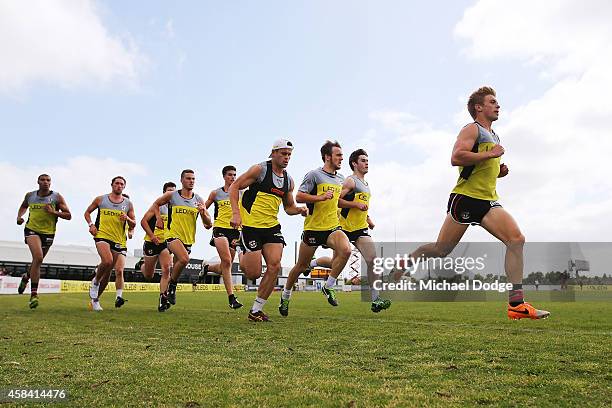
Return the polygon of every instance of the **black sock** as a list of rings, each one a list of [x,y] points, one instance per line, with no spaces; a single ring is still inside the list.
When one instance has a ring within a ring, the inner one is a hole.
[[[234,294],[232,294],[228,296],[228,298],[229,304],[235,303],[234,302],[236,298]]]
[[[512,284],[512,288],[509,292],[509,302],[510,306],[514,307],[524,303],[523,292],[522,284]]]
[[[168,292],[174,292],[176,291],[177,283],[178,282],[174,281],[171,279],[169,283],[168,290]]]
[[[36,297],[37,295],[37,291],[39,282],[31,282],[31,297]]]

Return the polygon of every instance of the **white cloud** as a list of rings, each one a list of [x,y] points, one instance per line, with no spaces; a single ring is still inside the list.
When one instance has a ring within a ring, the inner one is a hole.
[[[0,67],[0,93],[14,94],[18,95],[34,83],[41,82],[72,88],[83,85],[92,86],[106,85],[117,82],[134,87],[146,60],[130,38],[121,38],[108,32],[100,17],[100,11],[93,0],[31,0],[29,1],[0,1],[0,53],[2,60]]]
[[[380,241],[419,241],[435,239],[439,228],[445,216],[445,207],[448,196],[458,172],[450,166],[450,154],[456,135],[452,132],[435,128],[431,125],[420,120],[410,113],[394,111],[380,111],[372,113],[370,117],[374,122],[374,128],[369,130],[369,134],[376,134],[377,153],[370,157],[371,166],[367,179],[372,189],[371,214],[377,226],[373,232],[374,239]],[[385,157],[406,157],[404,161],[386,160]]]
[[[149,168],[141,164],[118,161],[114,159],[86,156],[78,156],[53,165],[45,166],[16,165],[10,162],[0,161],[0,172],[3,182],[3,199],[0,208],[0,240],[23,241],[23,226],[17,226],[16,221],[17,210],[27,192],[37,190],[36,177],[44,172],[52,176],[52,190],[60,192],[66,200],[72,214],[72,221],[58,220],[56,243],[61,244],[92,245],[92,239],[88,232],[83,214],[86,208],[96,196],[109,193],[111,189],[110,184],[112,177],[120,175],[126,178],[127,182],[125,193],[129,195],[134,205],[136,218],[138,222],[154,200],[160,196],[162,184],[173,177],[159,179],[151,176]],[[196,192],[205,198],[221,179],[220,171],[205,167],[195,168],[197,179]],[[210,232],[198,225],[197,241],[194,246],[193,257],[208,259],[217,253],[209,244]],[[129,252],[142,246],[144,231],[138,226],[135,230],[134,238],[127,243]],[[178,173],[173,180],[178,184]]]
[[[168,39],[172,39],[175,37],[174,24],[173,19],[168,19],[165,25],[165,27],[164,36]]]
[[[612,3],[605,0],[596,0],[586,3],[574,0],[544,0],[535,2],[524,0],[509,2],[494,0],[481,0],[465,11],[463,18],[455,27],[455,34],[460,38],[468,40],[467,55],[477,59],[500,59],[511,60],[518,59],[528,63],[537,64],[543,68],[542,74],[560,76],[571,74],[580,74],[594,62],[602,58],[610,60],[610,37],[612,33]]]
[[[479,1],[467,11],[456,27],[455,33],[468,41],[468,56],[482,60],[512,58],[534,63],[546,78],[553,81],[551,87],[539,97],[502,116],[498,129],[508,153],[505,158],[509,162],[513,176],[521,183],[507,192],[506,197],[521,215],[525,227],[533,238],[540,240],[610,240],[606,233],[612,226],[612,182],[604,167],[612,147],[610,135],[612,119],[612,106],[605,101],[612,90],[612,78],[608,75],[612,68],[612,3],[602,1],[590,2],[587,8],[583,2],[571,1],[511,2]]]
[[[606,2],[591,4],[588,10],[579,2],[500,2],[483,0],[467,10],[455,30],[456,35],[467,40],[466,55],[477,60],[513,59],[538,64],[542,73],[553,84],[542,95],[508,112],[503,111],[496,127],[507,153],[502,159],[510,166],[510,176],[497,182],[502,203],[516,218],[529,241],[607,241],[612,224],[612,180],[605,168],[612,145],[612,106],[606,100],[612,89],[612,33],[608,24],[611,19],[612,6]],[[458,174],[449,164],[451,149],[459,129],[447,131],[423,122],[407,112],[374,112],[370,117],[378,124],[367,133],[378,136],[378,150],[392,149],[396,154],[401,154],[399,142],[407,149],[406,162],[373,163],[369,177],[373,190],[372,212],[379,226],[375,236],[380,240],[392,240],[396,234],[399,240],[434,240],[444,216],[446,200]],[[473,227],[466,238],[474,240],[487,239],[487,233]],[[457,113],[454,122],[463,121],[466,113]],[[503,101],[503,90],[498,89],[498,97]]]
[[[38,174],[45,173],[50,174],[52,178],[52,189],[59,192],[64,196],[74,218],[69,222],[58,220],[58,243],[82,244],[87,245],[91,243],[91,238],[88,234],[83,216],[85,209],[96,196],[109,192],[111,178],[117,175],[123,175],[128,181],[125,192],[131,196],[139,216],[159,194],[156,190],[147,189],[132,180],[147,176],[147,169],[139,164],[120,162],[113,159],[104,159],[85,156],[80,156],[68,160],[64,163],[44,167],[36,166],[25,166],[21,167],[7,162],[0,162],[0,173],[3,177],[4,188],[3,199],[4,204],[0,208],[0,240],[23,240],[23,228],[16,225],[16,218],[17,210],[23,199],[26,192],[38,189],[36,182]]]

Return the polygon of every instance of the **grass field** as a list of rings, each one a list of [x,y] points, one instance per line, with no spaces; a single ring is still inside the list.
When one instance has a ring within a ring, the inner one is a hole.
[[[274,294],[266,308],[273,322],[254,324],[245,319],[255,293],[239,294],[246,307],[236,312],[227,307],[225,295],[218,293],[178,293],[177,305],[165,313],[157,313],[155,293],[126,293],[129,302],[120,310],[112,306],[113,293],[102,298],[103,313],[86,311],[87,294],[42,295],[39,310],[28,310],[26,296],[0,296],[0,388],[36,386],[68,389],[71,406],[274,406],[278,407],[313,406],[365,407],[376,406],[551,406],[610,406],[612,399],[612,304],[608,301],[534,303],[553,312],[551,318],[543,321],[508,321],[504,314],[504,302],[454,303],[395,302],[389,310],[374,315],[356,293],[339,293],[340,306],[332,309],[319,293],[295,293],[288,318],[277,315],[278,293]]]

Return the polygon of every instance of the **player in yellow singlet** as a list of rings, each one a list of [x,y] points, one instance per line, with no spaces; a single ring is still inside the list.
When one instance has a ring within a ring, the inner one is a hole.
[[[119,258],[127,255],[126,238],[127,230],[134,228],[136,224],[133,206],[130,200],[122,194],[126,184],[125,178],[121,176],[115,176],[111,182],[112,192],[108,194],[96,197],[85,211],[84,217],[89,226],[89,232],[93,236],[97,251],[100,257],[100,262],[96,269],[96,274],[92,281],[90,288],[90,299],[89,306],[90,310],[99,311],[103,310],[99,302],[99,298],[102,294],[107,284],[113,269],[117,263]],[[92,222],[91,214],[97,210],[96,222]]]
[[[168,302],[173,305],[176,303],[176,291],[179,278],[190,259],[191,246],[195,243],[197,220],[198,216],[202,217],[202,222],[207,230],[212,227],[212,221],[205,207],[203,199],[193,191],[195,183],[195,174],[193,170],[188,169],[181,171],[181,179],[182,189],[166,192],[153,203],[152,208],[155,213],[156,221],[156,227],[165,231],[166,242],[169,250],[174,256],[174,262],[168,287]],[[161,215],[160,208],[168,204],[168,214],[167,229]]]
[[[304,222],[304,229],[299,249],[297,262],[291,270],[285,284],[279,307],[279,311],[282,316],[287,316],[292,289],[299,276],[308,266],[317,248],[321,246],[333,249],[333,254],[330,274],[322,288],[322,292],[331,306],[338,306],[335,289],[337,279],[344,268],[351,254],[350,242],[346,234],[341,230],[338,215],[338,203],[345,179],[338,171],[341,167],[343,156],[341,147],[338,142],[326,141],[320,151],[324,165],[306,174],[296,196],[296,201],[307,204],[309,213]]]
[[[392,306],[390,300],[381,298],[379,292],[373,286],[375,278],[374,269],[374,259],[376,255],[376,250],[374,242],[369,234],[369,230],[374,228],[374,224],[368,213],[371,196],[370,187],[364,177],[369,171],[369,158],[365,150],[357,149],[349,156],[349,164],[354,173],[347,177],[343,185],[339,202],[340,210],[340,225],[352,244],[359,250],[367,268],[367,274],[371,297],[371,309],[375,314]]]
[[[160,288],[160,294],[158,306],[158,312],[165,312],[171,305],[168,300],[168,286],[172,264],[172,256],[167,248],[166,239],[166,235],[168,219],[168,206],[167,204],[160,207],[159,211],[165,227],[162,229],[156,227],[155,210],[151,208],[145,212],[141,221],[141,225],[145,233],[143,248],[144,262],[136,264],[136,269],[140,269],[146,281],[152,281],[155,271],[155,267],[158,261],[161,267]],[[175,191],[177,185],[172,182],[166,182],[163,186],[163,193]]]
[[[29,307],[33,309],[39,305],[38,288],[40,276],[40,267],[54,240],[58,218],[70,220],[71,214],[63,197],[57,192],[51,191],[51,176],[42,173],[37,180],[39,186],[38,190],[27,193],[18,210],[17,219],[17,224],[21,226],[24,222],[23,217],[28,210],[29,214],[24,230],[25,243],[27,244],[32,256],[32,260],[28,272],[23,275],[18,290],[18,294],[23,294],[31,278],[30,290],[31,294],[29,303]]]
[[[551,313],[544,310],[538,310],[524,300],[522,287],[523,269],[523,248],[525,239],[513,217],[499,204],[496,188],[497,179],[508,175],[508,167],[499,160],[505,152],[496,133],[492,130],[492,123],[498,119],[500,107],[494,90],[489,87],[482,87],[472,93],[468,101],[467,108],[474,122],[465,126],[460,132],[452,152],[451,163],[459,168],[459,177],[448,202],[446,218],[439,233],[437,241],[420,247],[410,255],[411,259],[447,256],[455,247],[463,236],[469,225],[480,225],[490,233],[506,245],[505,265],[508,282],[514,286],[509,292],[508,317],[512,319],[528,318],[533,319],[547,318]],[[412,269],[411,260],[406,267]]]
[[[208,272],[214,272],[222,275],[225,288],[228,295],[229,308],[236,309],[242,308],[243,304],[239,302],[233,292],[233,288],[231,270],[234,257],[237,249],[240,244],[240,230],[231,227],[230,223],[232,215],[230,199],[229,198],[229,189],[236,178],[236,167],[229,165],[222,168],[222,174],[224,181],[224,185],[212,191],[209,195],[205,203],[207,209],[214,204],[214,219],[212,237],[210,241],[210,245],[215,247],[220,259],[220,263],[210,264],[204,264],[199,279],[205,277]]]
[[[273,142],[270,160],[252,166],[231,185],[229,195],[232,211],[231,228],[242,228],[241,239],[245,252],[240,263],[241,269],[249,279],[255,280],[262,276],[262,255],[265,260],[267,269],[259,285],[257,296],[248,316],[249,320],[257,322],[269,322],[268,316],[263,312],[263,308],[274,288],[281,268],[282,251],[285,244],[277,214],[281,204],[288,215],[307,215],[308,208],[296,206],[293,196],[294,183],[286,171],[293,149],[293,144],[284,138]],[[240,199],[240,191],[248,187]]]

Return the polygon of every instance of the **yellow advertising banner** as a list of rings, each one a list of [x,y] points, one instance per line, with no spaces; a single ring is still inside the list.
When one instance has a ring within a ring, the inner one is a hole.
[[[61,292],[66,293],[79,293],[88,292],[90,287],[91,281],[79,281],[61,280]],[[123,290],[127,292],[159,292],[159,283],[137,282],[125,282]],[[225,291],[224,285],[220,284],[198,284],[194,285],[190,284],[177,284],[177,291],[185,292],[188,291],[203,291],[207,292],[212,291]],[[106,291],[115,292],[116,290],[114,282],[109,282]],[[234,291],[244,291],[244,285],[234,285]]]

